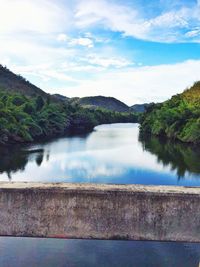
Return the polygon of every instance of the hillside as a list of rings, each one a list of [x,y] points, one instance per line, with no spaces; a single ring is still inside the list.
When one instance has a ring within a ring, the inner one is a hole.
[[[146,103],[142,104],[136,104],[130,107],[130,108],[133,112],[140,113],[144,113],[149,106],[153,105],[153,103]]]
[[[174,96],[169,100],[161,104],[157,104],[152,106],[147,110],[148,112],[144,114],[141,120],[141,133],[146,133],[161,136],[166,136],[170,138],[177,139],[184,142],[200,143],[200,82],[196,82],[192,87],[186,90],[182,93]]]
[[[137,116],[133,113],[128,113],[116,112],[100,108],[93,110],[83,107],[79,104],[73,105],[69,103],[68,98],[58,95],[51,96],[27,81],[23,77],[16,75],[4,67],[0,67],[0,144],[6,144],[26,142],[31,142],[43,138],[56,137],[62,135],[68,134],[75,131],[87,131],[93,129],[94,126],[105,123],[126,122],[137,122]]]
[[[0,88],[1,90],[5,90],[9,92],[20,93],[30,97],[34,97],[39,95],[45,98],[49,97],[49,94],[45,93],[44,91],[32,84],[24,78],[22,76],[18,75],[15,74],[5,67],[4,68],[1,64],[0,66]]]
[[[78,104],[82,106],[82,107],[99,108],[108,109],[106,110],[121,112],[129,112],[130,110],[128,106],[124,103],[113,97],[97,96],[89,96],[91,97],[74,98],[70,99],[70,103],[74,104]]]
[[[63,101],[69,101],[70,98],[67,97],[60,94],[53,94],[52,96],[57,99]]]

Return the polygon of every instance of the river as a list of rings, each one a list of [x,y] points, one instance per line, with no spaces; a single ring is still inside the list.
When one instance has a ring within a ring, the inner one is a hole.
[[[161,139],[154,137],[143,137],[139,136],[138,124],[130,124],[114,124],[97,126],[94,131],[88,134],[64,137],[46,142],[42,142],[29,145],[18,145],[7,147],[0,147],[0,181],[66,182],[103,183],[132,184],[200,186],[200,151],[199,147]],[[98,266],[115,266],[158,267],[162,266],[189,267],[199,266],[200,256],[200,245],[196,244],[131,241],[98,241],[15,238],[2,238],[0,240],[0,266],[32,267],[37,266],[42,267],[81,266]]]

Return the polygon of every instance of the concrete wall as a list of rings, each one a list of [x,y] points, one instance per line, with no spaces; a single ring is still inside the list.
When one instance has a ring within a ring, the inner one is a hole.
[[[182,241],[189,241],[200,242],[200,188],[175,187],[122,185],[68,184],[5,183],[0,183],[0,236],[7,236],[55,237],[66,238],[81,238],[143,240],[159,240]]]

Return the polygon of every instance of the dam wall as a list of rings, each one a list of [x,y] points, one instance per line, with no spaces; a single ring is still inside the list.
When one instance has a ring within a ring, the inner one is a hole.
[[[91,184],[45,183],[8,183],[0,182],[0,236],[40,237],[59,238],[113,239],[134,240],[180,241],[193,242],[200,242],[200,188],[165,186],[120,185]]]

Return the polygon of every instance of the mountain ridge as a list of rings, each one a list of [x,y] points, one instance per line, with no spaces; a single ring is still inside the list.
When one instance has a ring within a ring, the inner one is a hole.
[[[49,97],[50,95],[38,87],[34,85],[28,81],[20,75],[18,75],[9,70],[8,68],[1,65],[0,66],[0,88],[1,90],[5,90],[11,92],[18,92],[24,94],[24,95],[33,97],[39,95],[40,95],[45,98]]]
[[[100,107],[101,108],[107,109],[112,111],[123,112],[129,112],[130,110],[129,106],[124,103],[116,98],[112,97],[108,97],[100,95],[96,96],[91,96],[83,97],[79,98],[79,97],[72,98],[68,101],[72,104],[78,104],[82,106],[83,107],[87,107],[93,109]]]
[[[16,93],[21,93],[28,97],[35,97],[39,95],[46,99],[50,99],[54,102],[67,102],[71,104],[77,104],[83,107],[86,107],[91,109],[102,108],[112,111],[123,112],[138,112],[142,113],[145,109],[148,104],[144,104],[136,105],[141,108],[134,108],[134,104],[131,108],[126,104],[120,100],[114,97],[110,96],[104,96],[100,95],[96,96],[76,97],[69,98],[69,97],[62,95],[57,93],[53,94],[46,93],[45,91],[38,87],[34,85],[20,75],[18,75],[11,71],[6,67],[0,65],[0,89]]]
[[[130,108],[133,112],[144,113],[147,109],[148,107],[154,104],[155,103],[146,103],[142,104],[135,104],[130,107]]]

